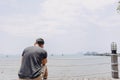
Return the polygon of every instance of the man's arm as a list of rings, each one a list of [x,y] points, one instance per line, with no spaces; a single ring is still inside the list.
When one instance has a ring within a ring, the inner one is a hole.
[[[43,80],[47,80],[48,74],[47,65],[46,67],[47,59],[48,58],[44,58],[42,61],[43,73],[42,78],[43,76]]]

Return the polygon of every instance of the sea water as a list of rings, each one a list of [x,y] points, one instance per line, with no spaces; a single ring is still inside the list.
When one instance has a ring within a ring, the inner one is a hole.
[[[77,78],[82,77],[110,77],[111,75],[111,57],[107,56],[89,56],[73,55],[64,55],[62,56],[48,56],[48,61],[47,65],[48,67],[49,77],[47,77],[51,80],[56,80],[61,78],[61,79],[62,80],[62,78],[70,77],[75,77],[73,78],[79,77]],[[18,74],[17,76],[20,67],[21,61],[21,57],[12,57],[6,56],[8,57],[0,57],[0,80],[18,80]]]

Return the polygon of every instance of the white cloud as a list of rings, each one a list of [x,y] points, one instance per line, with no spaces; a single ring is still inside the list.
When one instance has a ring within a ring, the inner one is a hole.
[[[91,10],[95,10],[98,9],[103,8],[108,5],[112,4],[116,2],[115,0],[81,0],[82,4],[87,8]]]
[[[107,1],[102,0],[98,0],[96,3],[96,0],[48,0],[44,2],[43,3],[41,6],[42,12],[40,12],[40,15],[32,16],[34,15],[20,15],[1,17],[1,30],[19,36],[17,35],[27,36],[25,35],[29,36],[33,35],[34,36],[36,35],[37,37],[40,33],[41,34],[45,36],[50,36],[67,34],[69,32],[71,32],[67,30],[74,29],[70,31],[79,31],[84,33],[84,31],[87,27],[86,23],[89,22],[100,25],[102,24],[95,21],[97,20],[95,19],[99,18],[99,15],[95,15],[91,16],[88,14],[84,13],[84,9],[82,8],[86,7],[89,10],[94,10],[98,9],[107,5],[109,5],[115,2],[116,1],[110,0],[105,0]],[[103,22],[105,25],[107,20]],[[63,29],[58,29],[61,27]]]
[[[6,5],[13,4],[13,6],[16,2],[16,0],[0,0],[0,5]]]
[[[116,2],[117,1],[111,0],[46,0],[41,4],[40,2],[40,5],[37,10],[40,12],[36,14],[29,14],[27,15],[23,13],[19,14],[16,13],[15,15],[0,16],[0,31],[1,31],[5,32],[14,36],[35,37],[35,38],[39,36],[47,38],[49,40],[54,39],[56,40],[50,43],[57,43],[51,46],[56,48],[56,51],[58,51],[66,49],[66,53],[68,51],[79,51],[80,47],[81,48],[84,50],[92,50],[97,49],[98,51],[103,43],[103,45],[107,43],[108,43],[113,40],[111,36],[111,35],[114,36],[114,40],[118,40],[120,39],[116,36],[119,32],[119,24],[120,26],[119,19],[119,15],[116,16],[116,14],[112,15],[107,15],[108,14],[106,10],[107,10],[106,6],[110,6]],[[99,11],[102,11],[106,13],[104,14],[100,14]],[[68,47],[69,44],[74,45]],[[74,43],[72,43],[71,44],[72,38]],[[106,15],[106,16],[107,17],[103,17],[103,15]],[[74,49],[73,46],[76,46]],[[104,49],[105,47],[101,48]],[[59,47],[55,47],[57,46],[59,46]],[[28,5],[23,5],[26,6]],[[96,46],[99,45],[101,46]]]
[[[64,27],[68,29],[71,26],[77,26],[84,25],[84,23],[79,23],[79,21],[77,20],[83,21],[79,19],[78,18],[78,17],[82,19],[85,18],[86,15],[85,14],[83,8],[84,7],[88,8],[86,9],[95,10],[100,8],[101,7],[105,7],[103,6],[111,4],[115,2],[114,0],[105,0],[107,1],[101,0],[97,0],[97,3],[96,0],[47,0],[41,5],[40,9],[42,9],[42,12],[40,12],[40,15],[32,16],[34,15],[27,15],[29,16],[23,15],[19,16],[19,15],[12,16],[2,17],[0,21],[2,22],[1,29],[2,30],[8,32],[8,33],[24,35],[27,34],[31,35],[31,33],[36,33],[34,34],[43,33],[53,34],[51,35],[58,33],[58,34],[62,34],[64,32],[66,33],[67,31],[63,30],[59,30],[56,28],[60,27]],[[87,17],[88,17],[87,19],[89,20],[88,14]],[[15,2],[14,0],[13,2]]]

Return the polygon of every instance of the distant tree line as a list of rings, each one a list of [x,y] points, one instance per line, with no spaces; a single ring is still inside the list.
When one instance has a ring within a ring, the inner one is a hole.
[[[120,13],[120,0],[118,3],[117,12]]]

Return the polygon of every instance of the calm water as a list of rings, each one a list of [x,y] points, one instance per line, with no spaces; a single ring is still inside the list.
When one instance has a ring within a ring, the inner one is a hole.
[[[47,66],[48,64],[49,75],[49,79],[52,80],[54,78],[56,78],[56,79],[57,80],[57,78],[61,78],[66,77],[98,77],[96,76],[103,77],[110,77],[111,75],[111,63],[110,65],[111,60],[110,57],[100,56],[101,57],[95,56],[49,56],[48,62]],[[2,58],[1,56],[0,61],[0,80],[17,80],[17,75],[20,65],[20,59],[21,61],[20,57],[14,58],[16,57],[10,58],[12,57],[8,58],[10,57]]]

